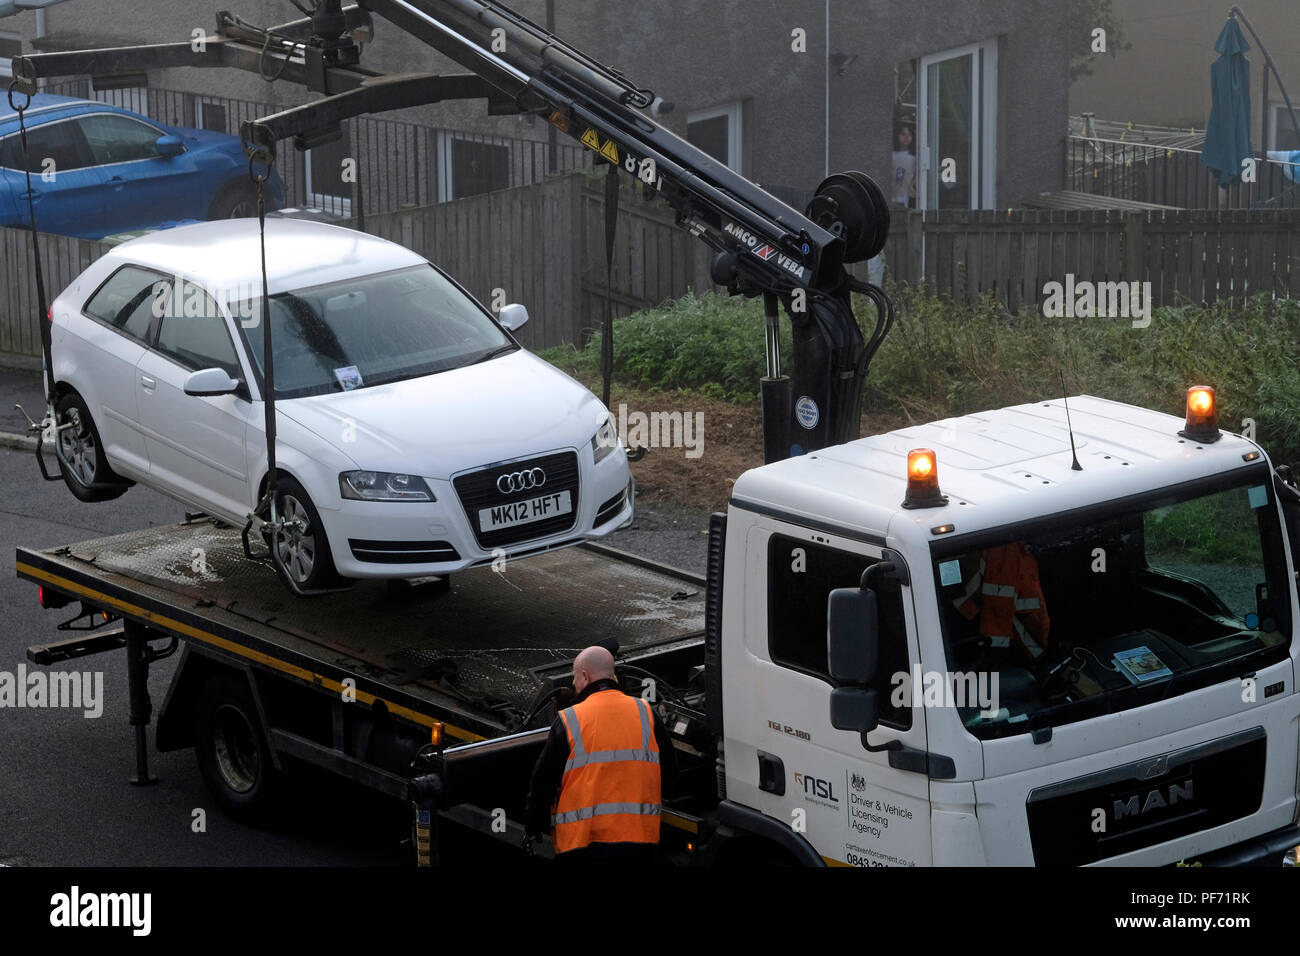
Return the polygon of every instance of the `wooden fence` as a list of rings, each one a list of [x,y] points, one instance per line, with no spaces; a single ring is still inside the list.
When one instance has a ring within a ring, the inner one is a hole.
[[[1241,210],[1115,211],[1014,210],[1010,211],[906,212],[896,215],[886,251],[888,271],[896,281],[926,286],[958,303],[969,304],[990,292],[1012,311],[1039,309],[1048,282],[1065,282],[1067,275],[1094,282],[1149,282],[1154,307],[1187,303],[1203,305],[1227,298],[1236,302],[1257,294],[1300,298],[1300,210]]]
[[[1150,282],[1154,306],[1234,300],[1259,293],[1300,298],[1300,210],[1146,211],[1142,212],[1024,210],[1005,212],[897,212],[886,251],[887,273],[895,280],[928,288],[962,305],[991,293],[1013,310],[1040,310],[1049,281]],[[452,202],[366,217],[366,231],[401,243],[442,266],[486,305],[524,302],[533,318],[519,336],[530,349],[581,342],[602,320],[606,297],[603,178],[577,172],[535,185],[485,194]],[[672,212],[661,204],[647,204],[623,186],[613,269],[613,312],[618,316],[711,288],[708,247],[675,226]],[[0,352],[39,355],[30,234],[20,230],[0,229]],[[51,299],[108,247],[100,243],[43,235],[40,240]]]

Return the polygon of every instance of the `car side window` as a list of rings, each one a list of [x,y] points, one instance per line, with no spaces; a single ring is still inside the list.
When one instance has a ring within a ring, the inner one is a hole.
[[[223,315],[214,300],[201,289],[189,282],[182,282],[179,295],[172,294],[160,306],[162,316],[156,348],[162,353],[192,371],[216,367],[225,370],[232,378],[243,379],[243,373]]]
[[[48,172],[54,173],[57,181],[57,173],[88,167],[92,164],[82,136],[74,121],[62,121],[32,127],[28,131],[28,171],[37,174]],[[6,139],[0,158],[0,164],[20,171],[23,167],[21,139],[18,135]]]
[[[128,265],[119,269],[95,292],[85,306],[86,313],[111,325],[143,343],[147,343],[149,329],[157,311],[154,304],[162,297],[170,294],[170,281],[157,273]]]
[[[130,117],[113,114],[96,114],[79,118],[76,122],[80,127],[88,145],[95,165],[104,165],[156,158],[159,154],[155,141],[166,133]]]
[[[830,683],[827,643],[828,596],[834,588],[858,588],[863,571],[875,561],[870,558],[782,535],[773,535],[769,543],[767,592],[769,596],[768,651],[774,663],[818,677]],[[894,675],[910,673],[905,621],[900,591],[883,589],[877,592],[879,617],[879,661],[874,686],[877,691],[880,722],[901,729],[910,728],[912,720],[910,701],[897,706]]]

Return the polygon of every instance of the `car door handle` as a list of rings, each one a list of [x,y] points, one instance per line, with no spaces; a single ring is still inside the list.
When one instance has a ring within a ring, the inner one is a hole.
[[[156,380],[148,376],[141,375],[140,382],[143,388],[148,391],[153,391],[156,387]]]

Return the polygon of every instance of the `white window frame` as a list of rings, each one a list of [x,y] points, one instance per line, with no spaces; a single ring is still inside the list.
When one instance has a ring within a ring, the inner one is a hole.
[[[309,149],[303,152],[305,189],[308,206],[319,208],[327,213],[345,218],[352,218],[352,200],[351,196],[344,197],[315,191],[313,187],[312,166],[312,158],[313,150]]]
[[[1284,101],[1274,100],[1269,103],[1269,126],[1267,140],[1268,145],[1267,149],[1279,149],[1277,145],[1279,128],[1288,130],[1291,126],[1291,117]],[[1297,113],[1300,114],[1300,104],[1296,104]]]
[[[728,118],[728,153],[726,165],[738,174],[744,175],[743,162],[743,105],[739,100],[719,106],[691,112],[687,116],[687,125],[721,117]]]
[[[12,62],[11,58],[0,58],[0,77],[8,78],[12,78]],[[21,34],[5,31],[0,31],[0,39],[19,41],[20,49],[24,38]]]
[[[200,129],[206,129],[203,125],[203,115],[205,106],[209,105],[221,108],[226,111],[227,119],[229,120],[231,112],[229,105],[225,102],[213,97],[207,97],[199,96],[195,98],[195,126]],[[228,128],[226,131],[229,134]]]
[[[438,130],[435,148],[437,165],[438,203],[454,201],[455,195],[453,144],[457,141],[488,146],[503,147],[507,149],[512,170],[516,174],[517,151],[510,140],[446,130]]]
[[[918,208],[929,209],[929,173],[936,163],[930,154],[929,131],[929,67],[933,64],[968,55],[972,56],[973,70],[980,74],[972,77],[971,105],[972,127],[972,159],[978,163],[979,181],[971,192],[971,209],[996,209],[997,138],[998,120],[997,108],[998,40],[993,39],[921,57],[917,68],[919,85],[916,137],[918,161]]]

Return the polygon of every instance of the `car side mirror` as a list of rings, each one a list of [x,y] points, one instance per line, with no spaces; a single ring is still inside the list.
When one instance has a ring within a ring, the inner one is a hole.
[[[156,148],[160,156],[164,158],[171,158],[184,152],[185,150],[184,144],[180,137],[169,134],[159,137],[156,141]]]
[[[230,377],[227,372],[219,368],[209,368],[194,372],[188,376],[182,389],[186,395],[198,397],[215,396],[238,393],[242,387],[241,381]]]
[[[530,317],[526,307],[520,304],[508,304],[501,309],[498,315],[498,321],[503,327],[512,332],[519,330],[528,322]]]

